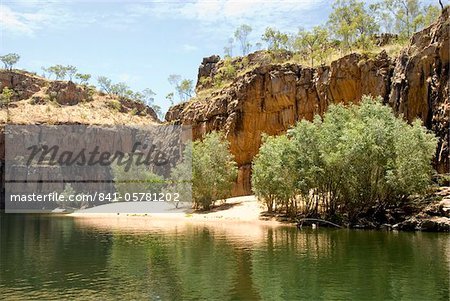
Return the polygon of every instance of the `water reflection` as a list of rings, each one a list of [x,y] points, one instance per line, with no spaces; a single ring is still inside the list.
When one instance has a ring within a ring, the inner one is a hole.
[[[139,299],[162,300],[195,299],[221,300],[226,299],[276,300],[285,299],[380,299],[449,300],[449,235],[428,233],[398,233],[338,230],[299,231],[290,227],[265,227],[252,224],[200,224],[178,223],[174,221],[156,222],[138,218],[110,220],[57,218],[35,215],[1,215],[1,248],[0,295],[8,299],[55,299],[68,298],[84,300],[93,299]]]

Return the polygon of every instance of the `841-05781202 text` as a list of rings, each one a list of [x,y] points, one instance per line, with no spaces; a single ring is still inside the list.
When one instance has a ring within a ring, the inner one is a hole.
[[[133,193],[125,193],[122,195],[118,193],[113,193],[114,197],[111,201],[115,199],[116,200],[121,201],[134,202],[151,201],[156,202],[158,201],[163,202],[167,201],[168,202],[178,202],[179,200],[179,193],[151,193],[135,192]],[[105,195],[109,195],[109,193],[104,193]]]

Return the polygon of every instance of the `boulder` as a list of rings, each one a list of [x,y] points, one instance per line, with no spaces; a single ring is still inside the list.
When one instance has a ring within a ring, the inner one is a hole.
[[[213,75],[213,71],[215,71],[216,64],[220,61],[220,56],[216,55],[211,55],[213,56],[203,58],[202,62],[199,67],[198,70],[198,76],[196,89],[205,88],[207,87],[202,86],[201,79],[202,78],[207,78],[212,76]]]
[[[66,82],[67,81],[53,81],[47,91],[47,93],[50,97],[55,99],[60,105],[75,105],[90,98],[88,91],[83,87],[77,85],[70,81]]]
[[[446,217],[434,217],[432,218],[421,220],[418,226],[422,231],[437,232],[449,232],[450,230],[450,219]]]
[[[41,90],[41,87],[46,85],[46,80],[42,78],[35,76],[31,73],[20,71],[13,70],[13,71],[4,70],[0,70],[0,92],[5,86],[15,91],[12,101],[17,101],[30,98],[32,95]]]
[[[450,198],[446,198],[439,202],[439,209],[443,216],[448,217],[450,217]]]

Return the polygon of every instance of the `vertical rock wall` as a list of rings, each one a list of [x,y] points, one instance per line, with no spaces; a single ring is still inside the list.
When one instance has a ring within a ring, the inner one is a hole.
[[[232,195],[251,194],[250,180],[252,159],[257,153],[261,144],[261,134],[277,135],[283,133],[300,119],[312,120],[315,114],[322,114],[331,103],[347,103],[360,101],[362,95],[380,96],[387,103],[391,105],[396,113],[401,114],[410,121],[416,118],[421,118],[426,126],[435,132],[440,139],[436,157],[436,169],[440,172],[448,172],[449,164],[448,160],[449,100],[449,9],[446,9],[437,23],[415,34],[411,39],[410,45],[404,49],[397,58],[391,58],[383,51],[373,58],[358,54],[351,54],[332,62],[330,66],[315,68],[307,68],[294,64],[265,64],[236,78],[230,86],[214,93],[206,99],[177,105],[171,108],[166,116],[166,121],[192,125],[194,139],[198,139],[208,132],[215,130],[223,131],[230,142],[231,150],[239,166],[239,175]],[[199,69],[199,78],[212,73],[218,57],[206,59]]]

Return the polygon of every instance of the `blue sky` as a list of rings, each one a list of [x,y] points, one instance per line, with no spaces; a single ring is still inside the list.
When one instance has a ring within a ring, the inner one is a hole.
[[[271,26],[284,31],[296,31],[300,27],[309,28],[315,25],[325,22],[330,11],[330,1],[322,0],[270,1],[266,0],[176,1],[100,1],[16,1],[0,0],[0,54],[15,52],[21,54],[21,60],[16,67],[41,73],[41,67],[59,64],[77,66],[80,72],[93,74],[92,83],[96,84],[95,78],[100,75],[105,75],[115,81],[124,81],[134,90],[150,88],[157,93],[155,100],[166,111],[169,105],[164,96],[173,90],[166,79],[171,74],[179,74],[184,78],[196,80],[198,67],[203,57],[215,54],[223,55],[223,48],[238,25],[245,23],[253,27],[250,41],[257,42],[266,27]]]

